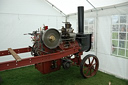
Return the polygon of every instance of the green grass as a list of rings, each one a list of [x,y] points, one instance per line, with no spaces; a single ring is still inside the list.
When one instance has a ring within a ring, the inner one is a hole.
[[[112,35],[112,39],[118,39],[118,33],[114,33],[113,31]]]
[[[108,81],[109,82],[113,83],[110,85],[128,85],[128,81],[114,77],[115,76],[109,75],[99,71],[96,76],[86,79],[84,79],[80,74],[79,67],[73,66],[69,69],[67,70],[62,69],[58,71],[47,74],[42,74],[33,67],[35,66],[30,66],[26,67],[10,70],[0,72],[0,76],[1,76],[3,81],[1,85],[108,85]]]
[[[128,40],[128,33],[127,33],[127,40]],[[128,28],[127,28],[128,29]],[[128,31],[127,31],[128,32]]]
[[[112,45],[113,43],[114,47],[118,47],[118,40],[112,40]]]
[[[119,49],[118,55],[119,54],[120,55],[125,56],[125,49]]]
[[[113,48],[116,49],[111,53],[117,55],[117,48]]]
[[[118,33],[117,32],[113,32],[112,35],[112,39],[115,39],[113,40],[112,41],[112,45],[115,45],[113,46],[115,49],[112,53],[113,56],[117,55],[115,56],[120,57],[128,58],[128,32],[127,35],[127,40],[125,41],[118,41],[121,39],[118,39]],[[125,49],[119,49],[121,48],[126,48],[126,56],[125,53]],[[124,42],[122,45],[121,42]],[[118,45],[119,44],[121,45]],[[117,47],[119,48],[116,48]],[[118,52],[118,53],[117,54],[117,52]]]
[[[128,48],[128,40],[127,42],[127,50]]]
[[[128,57],[128,50],[126,50],[126,57]]]

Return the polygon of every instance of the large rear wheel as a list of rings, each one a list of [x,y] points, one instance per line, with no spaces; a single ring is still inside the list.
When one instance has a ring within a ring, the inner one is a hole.
[[[81,75],[85,78],[88,78],[93,76],[97,73],[99,66],[99,62],[98,58],[94,55],[88,54],[90,55],[85,56],[81,62],[80,67],[80,71]]]

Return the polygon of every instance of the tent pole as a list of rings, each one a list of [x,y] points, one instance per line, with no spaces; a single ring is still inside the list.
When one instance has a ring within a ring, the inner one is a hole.
[[[67,15],[58,8],[47,0],[44,0],[57,10],[65,16]]]
[[[92,6],[92,2],[91,4],[88,0],[86,0],[96,11],[96,23],[95,36],[95,47],[96,45],[95,50],[95,54],[97,57],[97,49],[98,43],[97,45],[98,39],[98,31],[97,33],[98,25],[98,12],[97,8],[93,5]]]

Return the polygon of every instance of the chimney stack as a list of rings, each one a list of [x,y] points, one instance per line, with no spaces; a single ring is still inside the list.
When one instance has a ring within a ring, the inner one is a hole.
[[[83,6],[79,6],[78,9],[78,34],[84,34],[84,7]]]

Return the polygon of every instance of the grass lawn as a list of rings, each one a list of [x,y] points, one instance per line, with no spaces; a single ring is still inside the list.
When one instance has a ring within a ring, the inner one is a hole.
[[[0,76],[1,76],[3,81],[1,85],[108,85],[109,80],[111,83],[111,85],[128,85],[128,81],[114,77],[115,76],[109,75],[99,71],[96,76],[86,79],[85,79],[81,76],[79,67],[73,66],[69,69],[67,70],[62,69],[58,71],[47,74],[42,74],[33,67],[35,66],[27,66],[29,67],[24,67],[16,69],[4,71],[2,72],[0,72]]]

